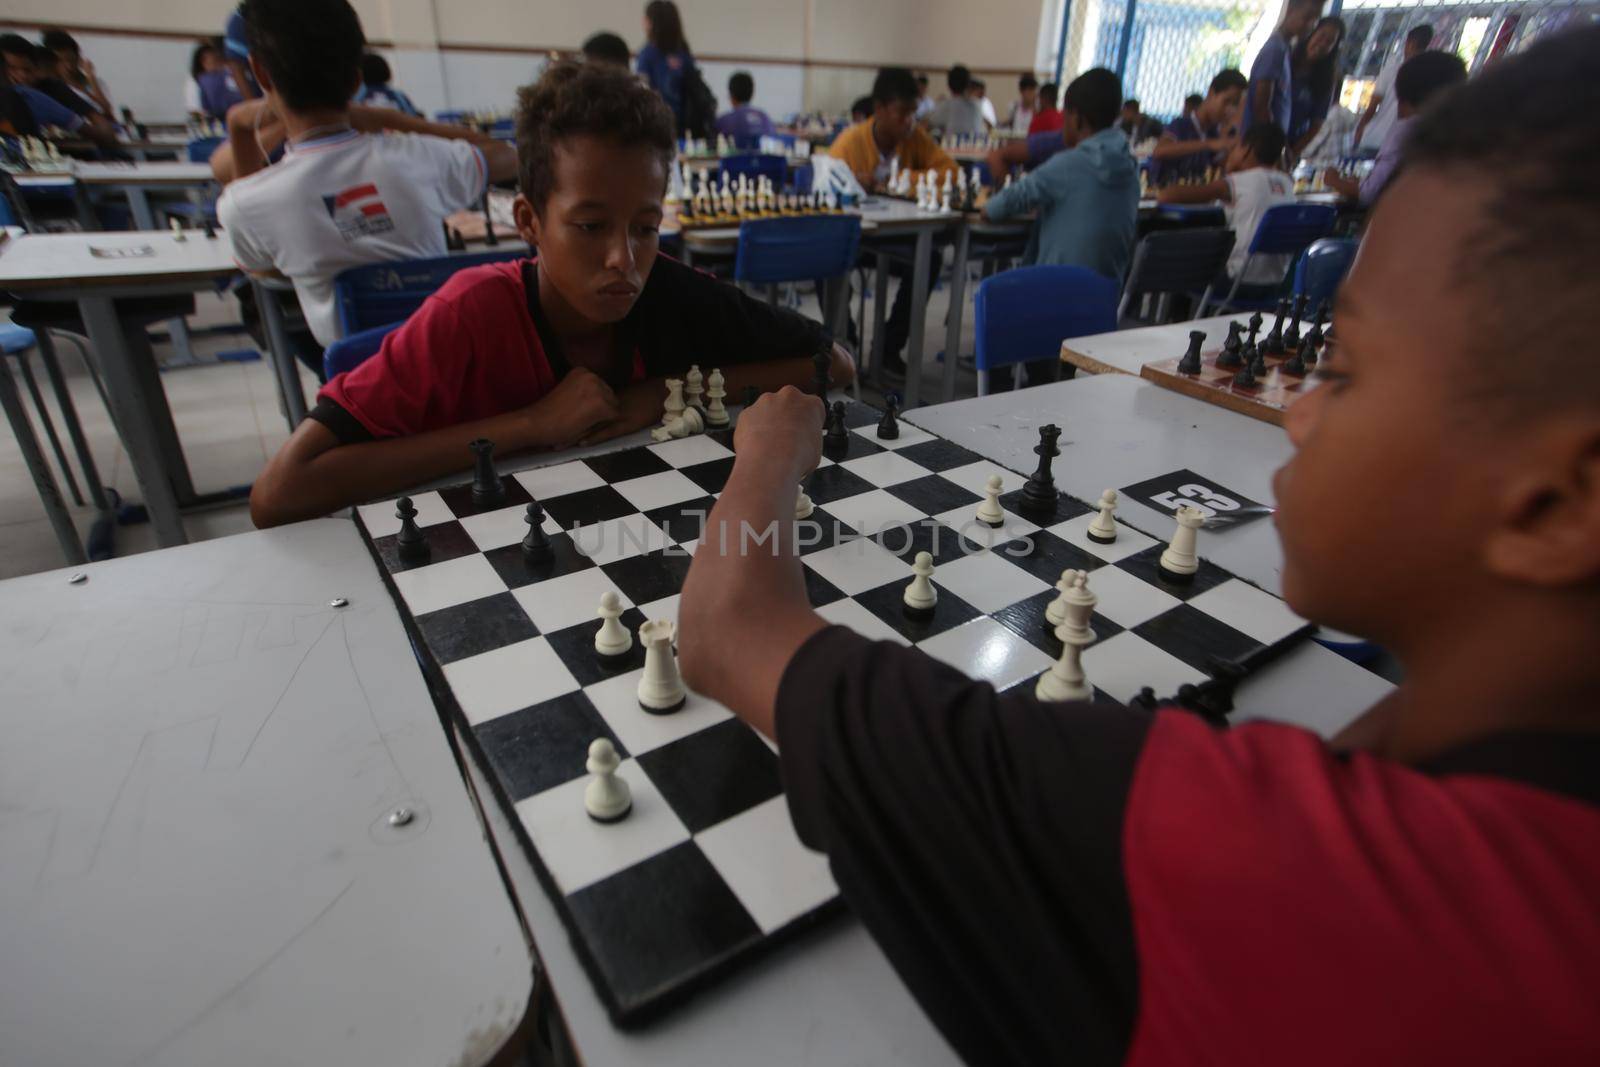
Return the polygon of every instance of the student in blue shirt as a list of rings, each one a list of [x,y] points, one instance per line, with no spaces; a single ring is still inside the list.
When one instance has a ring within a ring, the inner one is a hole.
[[[1256,121],[1272,121],[1285,131],[1290,128],[1292,116],[1292,63],[1293,41],[1309,33],[1321,12],[1322,0],[1288,0],[1282,20],[1265,43],[1252,66],[1240,128],[1247,129]]]
[[[646,5],[644,19],[648,43],[638,52],[635,68],[664,100],[673,113],[681,136],[685,129],[686,81],[695,64],[685,37],[680,14],[674,0],[652,0]]]
[[[1131,153],[1126,135],[1115,124],[1122,98],[1120,79],[1108,69],[1098,67],[1082,74],[1067,87],[1063,102],[1062,151],[990,199],[985,210],[992,221],[1037,211],[1038,218],[1024,254],[1023,263],[1082,266],[1117,281],[1127,271],[1135,241],[1139,195],[1138,166]],[[1030,385],[1054,379],[1060,362],[1052,359],[1027,366]]]
[[[1204,98],[1199,98],[1196,106],[1166,128],[1151,154],[1155,164],[1155,184],[1164,185],[1179,179],[1201,177],[1231,149],[1237,139],[1228,132],[1246,90],[1248,83],[1240,71],[1230,68],[1220,72],[1214,77]]]
[[[120,154],[114,129],[90,104],[75,95],[66,86],[47,77],[40,63],[42,49],[16,33],[0,35],[0,53],[4,60],[6,74],[12,86],[26,105],[39,129],[54,127],[88,139],[105,153]]]
[[[392,71],[386,60],[380,55],[370,52],[363,55],[361,66],[363,84],[353,101],[371,107],[388,108],[409,116],[420,117],[421,113],[406,94],[390,85]]]
[[[749,72],[739,71],[731,76],[728,83],[728,92],[733,109],[716,119],[717,134],[733,138],[739,148],[757,148],[760,137],[772,135],[774,129],[773,123],[765,111],[751,106],[754,89],[753,79]]]

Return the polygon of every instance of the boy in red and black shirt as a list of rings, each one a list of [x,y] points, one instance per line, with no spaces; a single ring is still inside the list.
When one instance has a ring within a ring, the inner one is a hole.
[[[761,400],[739,420],[735,465],[682,590],[679,646],[684,679],[778,741],[791,814],[803,841],[828,853],[841,890],[951,1045],[971,1064],[1594,1064],[1600,1056],[1600,516],[1600,358],[1591,335],[1600,279],[1589,261],[1600,227],[1587,161],[1600,97],[1600,27],[1550,38],[1443,96],[1418,120],[1403,171],[1380,203],[1337,306],[1337,340],[1285,426],[1297,452],[1275,478],[1285,597],[1300,615],[1380,641],[1404,663],[1405,683],[1330,744],[1302,729],[1263,721],[1220,732],[1186,711],[1041,704],[1025,691],[999,694],[918,652],[828,625],[810,609],[792,543],[794,487],[819,458],[817,400],[788,389]],[[725,553],[744,526],[780,530],[779,552]]]
[[[540,251],[535,259],[481,266],[459,272],[386,340],[376,356],[324,386],[314,409],[257,479],[251,497],[252,518],[260,527],[306,518],[450,474],[470,466],[469,440],[488,437],[504,452],[588,444],[642,429],[662,417],[665,381],[697,365],[722,370],[729,395],[810,381],[813,353],[832,347],[834,385],[853,380],[853,363],[818,324],[755,300],[729,285],[657,253],[658,231],[675,138],[670,111],[629,73],[599,64],[558,63],[520,95],[518,125],[520,194],[513,210],[521,236]]]

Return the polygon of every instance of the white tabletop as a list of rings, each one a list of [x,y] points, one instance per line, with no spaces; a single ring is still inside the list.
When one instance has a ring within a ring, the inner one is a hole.
[[[0,244],[0,290],[35,292],[76,286],[91,287],[130,283],[151,284],[226,276],[237,270],[230,241],[219,229],[215,238],[206,238],[201,231],[189,230],[181,242],[170,231],[108,232],[28,235]],[[94,252],[142,252],[148,248],[149,255],[101,256]]]
[[[529,1004],[532,963],[519,925],[393,604],[352,522],[321,520],[87,566],[83,585],[56,571],[6,581],[0,595],[0,898],[0,1062],[41,1066],[95,1063],[222,1064],[480,1064],[520,1025]],[[392,827],[387,816],[400,805],[415,812],[409,825]]]
[[[167,162],[104,163],[75,163],[71,171],[79,181],[89,185],[204,184],[215,180],[209,163],[203,162]]]
[[[1220,347],[1227,334],[1228,324],[1234,321],[1247,322],[1249,313],[1209,317],[1202,319],[1112,332],[1066,339],[1061,346],[1068,362],[1090,373],[1120,373],[1138,376],[1145,363],[1182,357],[1186,352],[1191,330],[1206,333],[1205,350]]]

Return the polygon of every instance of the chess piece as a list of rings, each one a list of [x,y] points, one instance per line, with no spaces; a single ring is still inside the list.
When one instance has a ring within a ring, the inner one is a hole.
[[[1183,374],[1199,374],[1202,369],[1200,350],[1205,338],[1205,333],[1201,331],[1190,331],[1188,349],[1177,366],[1177,372]]]
[[[410,496],[404,496],[397,500],[396,515],[401,521],[401,526],[396,539],[397,552],[401,561],[408,563],[426,563],[431,557],[431,548],[415,520],[417,510]]]
[[[1259,385],[1259,380],[1254,376],[1253,361],[1244,363],[1244,365],[1233,378],[1233,387],[1243,389],[1256,389]]]
[[[657,440],[679,439],[702,432],[705,427],[704,419],[697,408],[687,407],[664,426],[652,432],[652,436]]]
[[[685,393],[685,402],[687,406],[704,411],[704,406],[703,396],[704,390],[703,376],[697,364],[691,366],[686,376]]]
[[[1301,358],[1307,369],[1314,367],[1318,361],[1320,356],[1319,349],[1322,343],[1320,339],[1315,337],[1308,331],[1302,339]]]
[[[1306,355],[1310,353],[1312,363],[1315,363],[1315,352],[1308,336],[1301,343],[1293,355],[1280,367],[1283,372],[1291,375],[1304,376],[1307,372]]]
[[[903,593],[903,601],[907,613],[913,617],[931,615],[937,603],[937,591],[930,580],[934,572],[934,566],[931,554],[925,551],[917,552],[912,568],[914,576]]]
[[[667,714],[682,708],[686,701],[687,692],[680,675],[673,646],[676,628],[671,620],[650,620],[640,626],[637,636],[646,649],[645,667],[638,684],[637,697],[642,709],[653,714]]]
[[[795,514],[796,521],[809,518],[814,510],[814,504],[802,485],[799,489],[796,503]]]
[[[603,657],[612,658],[622,656],[633,648],[633,638],[626,627],[621,624],[620,619],[624,611],[619,594],[613,590],[606,590],[601,597],[597,611],[602,620],[594,640],[594,647],[597,654]]]
[[[845,424],[845,406],[843,401],[835,401],[827,411],[823,442],[824,453],[837,461],[837,456],[848,452],[849,444],[849,434]]]
[[[1314,322],[1309,335],[1314,338],[1319,351],[1325,340],[1324,322],[1328,311],[1328,303],[1324,301],[1319,303],[1315,313]]]
[[[896,418],[897,400],[893,394],[889,394],[884,397],[884,413],[878,424],[876,435],[880,440],[894,440],[899,438],[899,430]]]
[[[1085,532],[1089,540],[1102,544],[1114,543],[1116,537],[1116,528],[1113,516],[1118,500],[1117,491],[1107,488],[1102,494],[1098,503],[1100,510],[1096,518],[1090,523]]]
[[[707,389],[705,395],[709,402],[705,409],[704,422],[708,427],[719,428],[729,425],[730,419],[724,404],[726,395],[725,380],[719,369],[713,368],[707,380]]]
[[[1081,664],[1082,650],[1096,639],[1089,621],[1098,598],[1087,589],[1087,575],[1082,572],[1071,572],[1072,578],[1059,598],[1063,604],[1063,621],[1056,627],[1055,635],[1062,643],[1062,653],[1049,670],[1040,676],[1035,688],[1035,695],[1038,700],[1055,702],[1092,699],[1093,691],[1088,683]]]
[[[481,508],[494,506],[502,503],[505,497],[505,489],[493,463],[494,442],[484,438],[478,438],[468,444],[474,455],[474,478],[471,491],[473,505]]]
[[[984,499],[978,507],[976,515],[978,521],[992,528],[1001,528],[1004,524],[1004,515],[999,499],[1004,481],[999,474],[989,476],[987,480]]]
[[[170,226],[174,241],[180,243],[186,241],[186,235],[183,224],[181,219],[174,217],[170,219]]]
[[[585,809],[590,818],[602,823],[613,823],[625,818],[631,810],[631,794],[626,781],[616,776],[620,760],[611,741],[606,738],[598,738],[590,744],[585,769],[593,776],[586,787],[584,795]]]
[[[1301,320],[1305,312],[1308,298],[1303,294],[1294,297],[1289,326],[1282,337],[1286,351],[1294,352],[1299,348],[1301,341]]]
[[[669,378],[664,381],[668,391],[664,406],[663,426],[669,425],[682,414],[686,407],[683,392],[683,380]]]
[[[1257,378],[1265,378],[1268,372],[1266,361],[1266,346],[1264,344],[1255,350],[1255,355],[1250,367],[1252,375]]]
[[[523,520],[530,528],[520,544],[526,561],[532,564],[540,564],[549,562],[553,555],[548,536],[541,526],[546,515],[538,501],[530,501],[527,506]]]
[[[1265,354],[1276,355],[1283,355],[1285,351],[1283,332],[1284,322],[1288,315],[1290,307],[1290,302],[1288,298],[1281,298],[1277,303],[1275,324],[1260,348]]]
[[[1066,596],[1076,579],[1083,572],[1070,568],[1063,571],[1059,580],[1055,585],[1058,595],[1047,607],[1045,617],[1046,623],[1052,632],[1066,620],[1067,601]]]
[[[1060,428],[1051,423],[1040,428],[1040,440],[1033,450],[1039,457],[1038,465],[1023,487],[1021,498],[1022,510],[1031,515],[1048,515],[1056,512],[1057,500],[1051,470],[1051,460],[1060,453],[1056,444],[1061,432]]]
[[[1216,361],[1216,367],[1223,369],[1231,369],[1241,366],[1243,361],[1241,355],[1242,348],[1241,325],[1237,320],[1229,323],[1227,336],[1223,348]]]
[[[213,219],[209,215],[204,217],[202,221],[204,236],[208,239],[216,239],[218,235],[216,225]]]
[[[1171,542],[1159,557],[1159,572],[1162,577],[1177,582],[1190,582],[1198,569],[1198,560],[1195,550],[1198,531],[1205,521],[1205,512],[1186,504],[1177,509],[1175,516],[1177,526]]]

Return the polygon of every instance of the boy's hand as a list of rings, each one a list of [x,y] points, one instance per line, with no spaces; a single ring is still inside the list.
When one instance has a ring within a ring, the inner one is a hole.
[[[632,384],[622,390],[616,397],[616,409],[613,418],[584,435],[578,444],[588,446],[641,430],[657,422],[663,415],[666,390],[662,379],[654,378]]]
[[[740,415],[735,430],[734,445],[737,456],[736,466],[769,472],[791,484],[796,484],[820,463],[822,435],[822,405],[818,398],[803,392],[791,385],[763,395]]]
[[[616,393],[604,380],[585,367],[573,367],[549,393],[524,410],[531,423],[531,438],[550,447],[567,447],[584,440],[598,427],[611,422],[618,417],[619,407]]]

